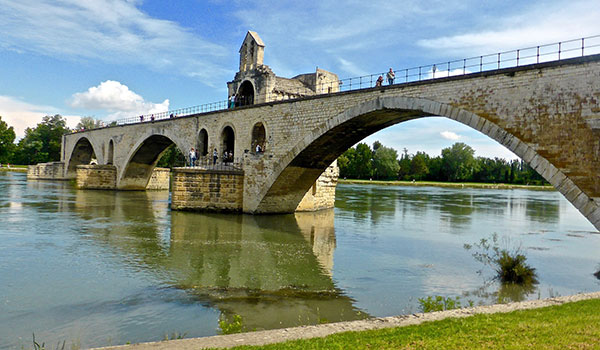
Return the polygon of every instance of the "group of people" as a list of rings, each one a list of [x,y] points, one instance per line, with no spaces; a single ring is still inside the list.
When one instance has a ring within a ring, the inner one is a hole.
[[[387,81],[388,81],[388,85],[393,85],[394,83],[395,78],[395,74],[392,68],[390,68],[386,75]],[[384,79],[382,75],[380,75],[377,80],[375,86],[379,86],[378,87],[382,86]]]

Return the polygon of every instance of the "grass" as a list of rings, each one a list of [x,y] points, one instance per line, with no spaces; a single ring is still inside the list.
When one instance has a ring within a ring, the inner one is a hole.
[[[420,325],[369,331],[339,333],[323,338],[293,341],[263,346],[240,346],[233,349],[363,349],[600,349],[600,300],[588,300],[557,306],[501,314],[479,315],[466,318],[428,322]]]
[[[1,168],[0,166],[0,171],[9,171],[22,172],[26,172],[28,166],[26,165],[11,165],[10,168],[6,168],[8,167],[4,164],[3,163]]]
[[[392,181],[366,180],[344,179],[339,178],[338,182],[348,184],[375,184],[380,185],[403,186],[430,186],[454,188],[462,188],[466,187],[470,188],[493,189],[517,189],[540,190],[552,191],[555,190],[553,186],[549,185],[529,185],[509,184],[477,183],[459,183],[445,182],[423,181]]]

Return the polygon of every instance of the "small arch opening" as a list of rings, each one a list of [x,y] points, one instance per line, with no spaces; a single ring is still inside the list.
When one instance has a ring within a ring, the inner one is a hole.
[[[242,106],[253,105],[254,103],[254,89],[253,84],[249,81],[244,81],[241,85],[238,91],[238,96],[236,100],[236,106]]]
[[[207,130],[203,128],[200,132],[198,136],[198,141],[197,148],[199,156],[205,157],[208,153],[208,135]]]
[[[234,153],[235,145],[235,135],[233,130],[231,126],[226,126],[223,130],[221,136],[222,143],[221,146],[223,154],[222,159],[223,162],[233,162]]]
[[[264,126],[262,122],[257,122],[254,126],[252,130],[251,140],[251,150],[257,153],[260,153],[265,151],[266,136],[266,132]]]
[[[114,154],[114,144],[113,140],[110,140],[108,148],[107,158],[106,163],[107,165],[111,165],[113,164]]]

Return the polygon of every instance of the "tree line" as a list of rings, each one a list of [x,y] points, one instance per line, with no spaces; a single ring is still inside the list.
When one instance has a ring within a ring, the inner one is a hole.
[[[474,157],[474,149],[462,142],[455,143],[450,147],[442,149],[440,156],[432,157],[426,153],[420,151],[410,155],[405,148],[399,158],[396,149],[384,146],[377,140],[372,147],[365,143],[360,143],[344,152],[338,159],[338,165],[340,169],[340,177],[354,179],[399,180],[413,181],[466,182],[501,183],[539,185],[548,183],[533,169],[521,160],[508,160],[501,158]]]
[[[376,141],[372,148],[365,143],[360,143],[344,152],[338,159],[341,177],[355,179],[399,180],[502,183],[521,184],[547,184],[545,180],[523,161],[498,158],[474,157],[475,152],[470,146],[459,142],[442,150],[440,156],[432,157],[423,151],[410,155],[405,148],[399,158],[397,151]],[[0,163],[6,163],[27,165],[60,160],[62,135],[75,131],[67,128],[65,118],[58,114],[53,116],[47,116],[34,128],[27,128],[24,136],[18,143],[14,143],[16,137],[13,127],[6,124],[0,115]],[[175,146],[165,152],[158,166],[184,165],[183,156]],[[74,130],[87,130],[101,126],[100,122],[91,117],[84,117]]]

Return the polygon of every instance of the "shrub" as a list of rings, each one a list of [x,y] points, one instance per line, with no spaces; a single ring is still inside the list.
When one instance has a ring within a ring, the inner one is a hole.
[[[535,268],[533,268],[526,263],[526,257],[521,252],[520,246],[516,248],[500,248],[498,241],[498,235],[494,233],[490,239],[482,239],[477,243],[464,245],[465,249],[469,250],[476,246],[479,249],[471,255],[478,261],[495,270],[496,276],[502,283],[529,284],[534,284],[538,283]]]
[[[241,333],[243,329],[243,326],[242,319],[241,315],[235,314],[234,316],[233,314],[233,319],[230,323],[225,319],[220,320],[219,322],[219,326],[222,334],[226,334]]]
[[[439,296],[432,297],[431,295],[426,298],[419,298],[418,300],[420,305],[421,311],[425,313],[430,312],[449,310],[461,308],[460,296],[455,298]],[[469,302],[469,305],[472,306],[472,302]]]

